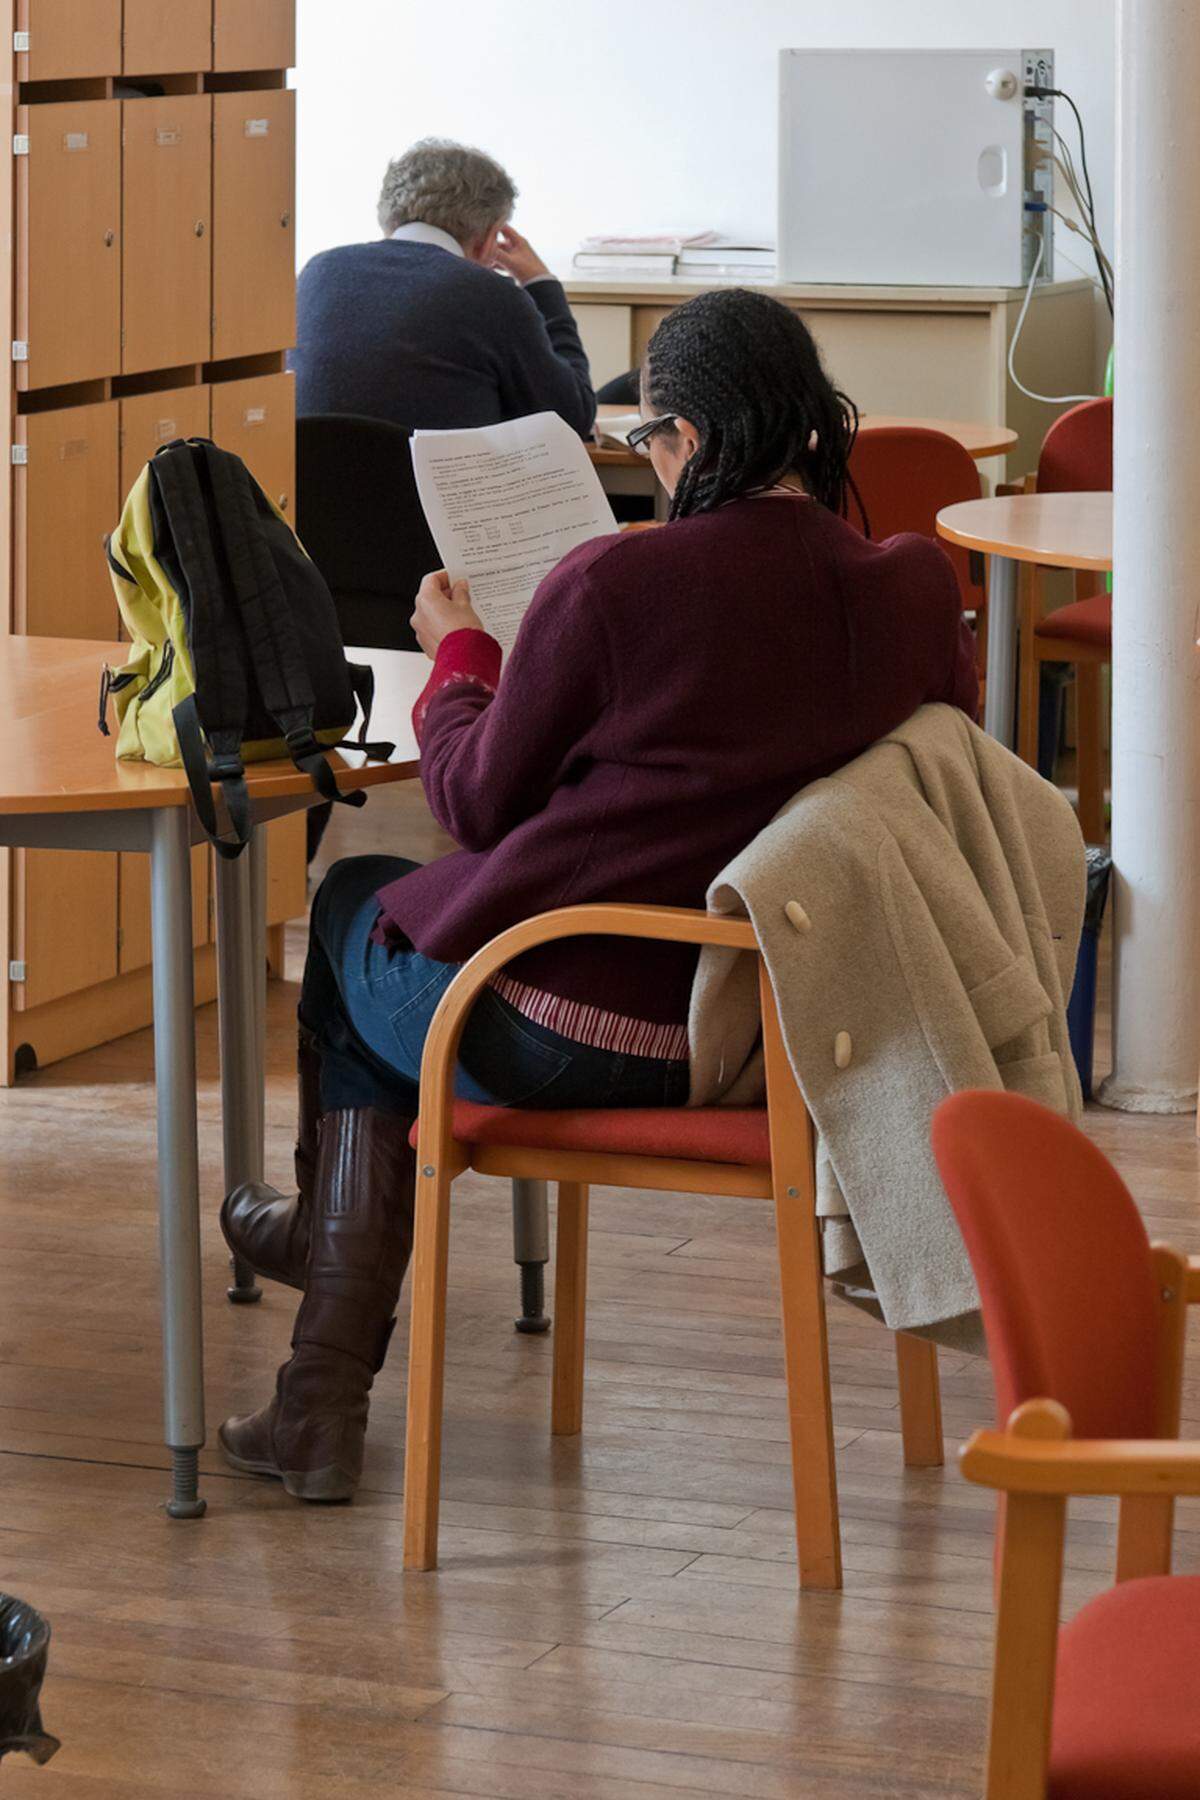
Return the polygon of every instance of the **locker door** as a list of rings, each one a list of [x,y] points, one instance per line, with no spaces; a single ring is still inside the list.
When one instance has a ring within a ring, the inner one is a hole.
[[[295,62],[295,0],[214,0],[214,46],[213,67],[217,70],[264,70],[291,67]]]
[[[212,0],[124,0],[124,71],[134,75],[161,74],[207,69],[212,65]]]
[[[104,540],[119,518],[117,403],[102,403],[17,417],[17,441],[25,445],[28,461],[13,472],[16,549],[15,618],[17,630],[34,635],[100,639],[111,643],[117,636],[118,614],[104,553]]]
[[[119,857],[118,902],[118,969],[121,975],[151,963],[150,860],[145,854],[123,853]],[[209,870],[210,854],[205,844],[193,847],[191,855],[192,883],[192,940],[195,948],[209,941]]]
[[[120,107],[112,101],[92,101],[17,108],[16,127],[29,140],[29,154],[16,157],[18,251],[16,293],[16,338],[27,345],[26,360],[16,363],[17,385],[22,390],[112,375],[120,366],[121,199],[120,194]]]
[[[295,94],[290,90],[222,93],[214,96],[213,247],[213,358],[222,360],[290,346],[295,342],[295,236],[294,232]]]
[[[39,851],[18,852],[13,893],[15,955],[26,967],[26,981],[12,986],[13,1006],[21,1012],[112,979],[117,973],[117,901],[118,857],[115,853]]]
[[[212,436],[220,446],[241,456],[265,492],[290,518],[294,512],[294,384],[291,374],[282,373],[212,384]]]
[[[208,386],[197,385],[123,398],[120,403],[120,422],[121,428],[119,490],[122,498],[127,495],[140,470],[162,444],[181,437],[208,436],[210,423]]]
[[[124,269],[122,369],[125,373],[204,362],[210,354],[211,274],[209,231],[211,196],[211,99],[207,94],[126,101],[122,103],[124,140]]]
[[[16,27],[29,32],[30,49],[17,57],[17,76],[20,81],[111,75],[121,70],[122,0],[17,0]]]

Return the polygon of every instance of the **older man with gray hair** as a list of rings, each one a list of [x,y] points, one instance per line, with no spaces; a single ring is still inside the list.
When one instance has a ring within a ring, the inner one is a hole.
[[[387,168],[377,211],[383,239],[324,251],[306,264],[298,285],[297,407],[300,414],[347,413],[386,419],[410,430],[480,426],[538,411],[555,411],[582,435],[589,435],[596,411],[587,361],[562,285],[509,222],[518,190],[502,166],[481,151],[439,139],[425,139],[415,144]]]

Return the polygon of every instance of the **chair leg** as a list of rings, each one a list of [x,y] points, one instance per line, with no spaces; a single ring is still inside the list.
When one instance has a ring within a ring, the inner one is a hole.
[[[411,1319],[405,1462],[403,1567],[407,1570],[433,1570],[437,1565],[446,1316],[451,1178],[441,1170],[425,1176],[418,1169],[411,1281]]]
[[[908,1333],[896,1332],[895,1343],[902,1435],[905,1466],[917,1468],[943,1466],[944,1458],[937,1351],[933,1343]]]
[[[555,1287],[555,1312],[556,1326],[553,1346],[551,1428],[553,1436],[577,1435],[582,1428],[588,1238],[588,1187],[574,1183],[558,1184]]]
[[[1085,841],[1090,844],[1103,844],[1105,837],[1102,726],[1102,665],[1094,661],[1076,665],[1078,806],[1079,822]]]
[[[793,1188],[775,1195],[780,1268],[781,1302],[791,1444],[800,1586],[831,1590],[842,1587],[841,1553],[824,1294],[819,1235],[811,1191]]]

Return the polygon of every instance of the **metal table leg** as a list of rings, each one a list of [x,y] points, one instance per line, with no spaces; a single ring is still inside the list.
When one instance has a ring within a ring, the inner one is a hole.
[[[551,1323],[544,1311],[544,1270],[549,1257],[549,1236],[547,1184],[543,1181],[515,1178],[512,1183],[514,1258],[521,1272],[521,1315],[514,1323],[519,1332],[534,1334],[548,1331]]]
[[[157,1117],[157,1148],[162,1286],[165,1436],[173,1461],[173,1494],[166,1507],[172,1517],[200,1517],[206,1506],[198,1491],[198,1455],[205,1439],[201,1291],[189,818],[187,808],[158,808],[151,817],[151,861],[154,1041]]]
[[[1010,558],[993,555],[989,560],[987,672],[984,724],[987,732],[1010,749],[1014,747],[1014,721],[1016,686],[1018,563]]]
[[[225,1193],[244,1183],[263,1180],[263,1073],[254,960],[256,946],[253,914],[254,886],[250,849],[234,860],[216,857],[217,937],[220,1067]],[[262,1298],[252,1270],[234,1258],[234,1281],[227,1291],[231,1301],[250,1304]],[[254,831],[251,846],[262,833]]]

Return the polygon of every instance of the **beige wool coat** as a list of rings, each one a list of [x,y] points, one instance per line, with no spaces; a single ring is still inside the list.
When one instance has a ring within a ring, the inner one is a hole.
[[[710,910],[751,917],[768,967],[791,1063],[820,1137],[818,1188],[826,1274],[895,1329],[921,1329],[965,1347],[978,1347],[976,1288],[930,1149],[930,1119],[941,1098],[962,1088],[1009,1088],[1076,1118],[1082,1109],[1065,1016],[1081,928],[1086,886],[1085,850],[1072,808],[1060,792],[949,705],[929,705],[842,770],[803,789],[719,876],[707,893]],[[743,952],[705,948],[694,981],[689,1025],[692,1105],[749,1104],[763,1097],[763,1074],[754,959]]]

